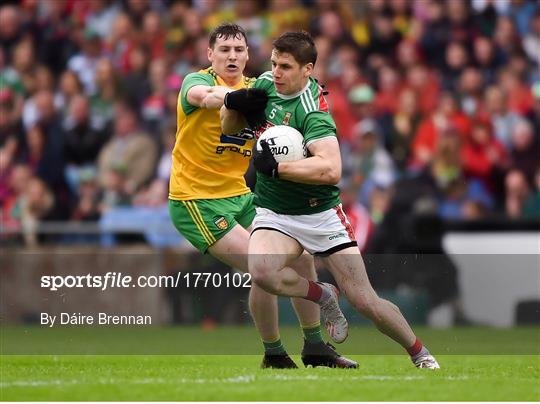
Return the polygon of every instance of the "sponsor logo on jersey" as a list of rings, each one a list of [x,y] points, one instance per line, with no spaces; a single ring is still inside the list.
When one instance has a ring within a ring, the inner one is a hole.
[[[229,225],[227,221],[224,217],[220,217],[216,219],[215,218],[214,222],[218,229],[222,230],[226,230],[229,226]]]
[[[335,239],[347,237],[345,234],[341,233],[336,233],[338,234],[334,234],[328,237],[328,240],[335,240]]]
[[[276,108],[276,109],[281,111],[283,109],[282,105],[280,105],[274,102],[271,103],[272,107]]]
[[[288,125],[291,117],[291,113],[290,112],[286,112],[284,119],[283,118],[282,124],[287,125]]]
[[[238,153],[244,157],[251,157],[252,155],[252,150],[246,148],[242,148],[237,146],[232,145],[230,146],[217,146],[216,149],[215,153],[219,155],[223,154],[225,151],[229,151],[234,153]]]

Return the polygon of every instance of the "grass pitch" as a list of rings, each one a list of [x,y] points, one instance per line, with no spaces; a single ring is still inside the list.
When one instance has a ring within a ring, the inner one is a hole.
[[[356,370],[327,369],[259,370],[261,354],[217,355],[213,354],[189,355],[148,354],[144,355],[62,355],[52,349],[53,336],[68,343],[75,329],[2,328],[0,399],[4,401],[41,400],[61,401],[68,400],[158,401],[163,400],[188,401],[375,401],[379,400],[422,401],[540,401],[540,382],[539,329],[492,330],[488,329],[454,329],[442,331],[419,329],[418,333],[428,345],[436,345],[435,353],[443,369],[437,372],[415,369],[405,354],[383,355],[381,351],[393,345],[377,335],[371,328],[354,328],[348,341],[338,348],[360,362],[360,368]],[[142,335],[135,342],[126,336],[125,329],[107,330],[107,338],[101,339],[101,346],[129,346],[170,344],[176,334],[176,343],[202,350],[201,345],[213,339],[222,345],[227,338],[243,347],[258,343],[249,326],[205,331],[195,328],[169,328],[148,330],[148,341]],[[474,338],[483,354],[445,354],[445,345],[455,353],[451,341],[468,341],[470,350]],[[11,355],[17,346],[23,351],[32,352],[27,339],[29,334],[39,336],[44,345],[39,347],[42,353],[49,350],[52,354],[32,355]],[[284,329],[283,338],[288,346],[298,345],[299,332],[296,328]],[[511,346],[528,346],[529,351],[510,355]],[[368,343],[373,351],[360,354],[360,347]],[[292,358],[301,366],[299,355]],[[99,348],[90,346],[92,352],[97,352]],[[445,342],[435,344],[436,338]]]

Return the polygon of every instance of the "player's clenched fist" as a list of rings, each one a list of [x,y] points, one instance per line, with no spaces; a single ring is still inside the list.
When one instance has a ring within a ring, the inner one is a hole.
[[[268,98],[266,91],[261,89],[253,88],[251,89],[241,89],[227,93],[224,100],[225,107],[229,109],[236,110],[244,115],[250,128],[255,130],[264,125],[266,121],[265,110]]]
[[[251,89],[242,89],[230,92],[225,95],[224,103],[226,108],[236,110],[246,115],[252,112],[257,112],[265,109],[268,98],[266,91],[261,89],[253,88]]]
[[[261,140],[260,143],[262,151],[255,150],[254,158],[253,162],[255,167],[257,171],[267,176],[277,179],[278,177],[278,164],[273,155],[268,144],[265,140]]]

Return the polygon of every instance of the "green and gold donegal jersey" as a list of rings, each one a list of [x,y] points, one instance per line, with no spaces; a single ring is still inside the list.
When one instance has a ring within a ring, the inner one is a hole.
[[[297,94],[287,96],[276,92],[271,72],[264,72],[256,81],[253,87],[266,90],[269,98],[265,113],[267,121],[266,126],[257,133],[257,138],[268,127],[276,125],[288,125],[298,130],[303,136],[307,148],[312,143],[323,138],[336,136],[336,125],[328,110],[328,106],[323,94],[323,89],[313,78],[309,78],[307,85],[302,91]],[[331,185],[319,185],[305,184],[267,177],[257,172],[257,182],[255,190],[255,204],[281,214],[300,215],[318,213],[334,207],[340,203],[338,187]]]
[[[212,109],[200,108],[189,104],[187,100],[187,92],[194,86],[199,85],[228,87],[226,83],[210,68],[197,72],[189,74],[185,77],[178,99],[177,110],[177,129],[176,140],[172,155],[172,165],[170,181],[169,199],[174,200],[215,199],[226,198],[245,194],[251,192],[245,183],[244,174],[247,170],[252,151],[254,141],[240,135],[228,136],[222,135],[219,114],[219,109]],[[249,87],[253,83],[254,79],[243,77],[236,86],[228,88],[235,90]]]

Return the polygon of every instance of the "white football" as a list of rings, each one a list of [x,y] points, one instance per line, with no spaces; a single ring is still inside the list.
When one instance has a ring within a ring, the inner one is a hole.
[[[278,163],[281,162],[287,162],[300,160],[305,158],[307,154],[303,136],[299,131],[292,127],[284,125],[277,125],[266,129],[259,138],[257,142],[257,150],[261,151],[262,149],[260,144],[261,140],[266,140],[274,157]]]

